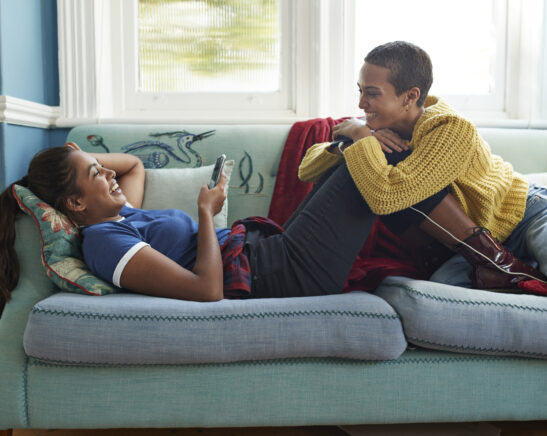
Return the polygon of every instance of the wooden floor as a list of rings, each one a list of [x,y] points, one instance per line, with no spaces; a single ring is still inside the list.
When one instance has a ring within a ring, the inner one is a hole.
[[[9,432],[0,431],[0,436],[347,436],[396,436],[400,435],[409,436],[547,436],[547,420],[537,422],[503,422],[479,423],[427,424],[387,425],[373,425],[337,427],[332,426],[304,427],[233,428],[149,429],[66,430],[38,430],[16,429],[9,435]]]

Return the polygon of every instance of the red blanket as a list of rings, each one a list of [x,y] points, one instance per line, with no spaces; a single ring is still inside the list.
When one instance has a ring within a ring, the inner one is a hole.
[[[300,203],[310,191],[313,185],[299,180],[297,175],[299,166],[306,152],[313,144],[330,141],[332,127],[346,118],[335,120],[327,118],[294,123],[289,133],[281,158],[268,217],[279,223],[285,223]],[[429,276],[429,272],[423,270],[420,265],[415,265],[401,240],[387,229],[380,221],[376,220],[369,236],[354,264],[346,282],[345,291],[356,290],[374,290],[384,278],[391,275],[400,275],[416,278],[425,279]]]
[[[332,127],[345,119],[321,118],[295,123],[289,133],[280,161],[268,217],[278,223],[285,223],[300,203],[310,191],[313,185],[299,180],[297,175],[299,166],[306,152],[313,144],[330,141]],[[374,290],[386,276],[399,275],[419,279],[427,279],[433,271],[428,271],[421,265],[417,265],[403,241],[387,229],[380,221],[376,220],[367,239],[352,268],[345,285],[344,291],[358,290]],[[522,292],[543,295],[547,295],[547,285],[536,280],[520,281],[519,286]]]

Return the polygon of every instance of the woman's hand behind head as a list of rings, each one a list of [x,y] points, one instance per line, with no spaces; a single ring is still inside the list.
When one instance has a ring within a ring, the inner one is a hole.
[[[71,148],[75,150],[81,151],[81,149],[76,143],[72,142],[68,142],[63,145],[66,147]]]

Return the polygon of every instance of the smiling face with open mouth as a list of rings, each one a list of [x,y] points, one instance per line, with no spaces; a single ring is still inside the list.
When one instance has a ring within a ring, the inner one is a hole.
[[[69,206],[83,218],[81,224],[88,225],[100,222],[119,219],[119,213],[126,202],[126,198],[115,179],[116,173],[112,170],[101,166],[94,157],[89,154],[82,151],[74,151],[71,158],[77,170],[77,183],[82,195],[69,200]]]
[[[357,84],[360,93],[359,106],[365,113],[367,125],[373,130],[378,130],[383,128],[387,128],[397,131],[406,127],[407,121],[405,103],[406,95],[404,92],[397,96],[395,88],[388,80],[390,70],[373,64],[365,63],[360,71],[359,80]]]

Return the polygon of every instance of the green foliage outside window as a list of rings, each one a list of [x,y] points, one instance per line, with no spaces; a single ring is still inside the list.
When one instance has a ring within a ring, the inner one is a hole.
[[[156,90],[186,90],[179,89],[184,81],[180,76],[187,72],[191,75],[212,78],[253,71],[255,75],[265,70],[276,70],[279,66],[279,42],[280,37],[278,7],[278,0],[139,0],[139,59],[141,79],[145,76],[155,77]]]

